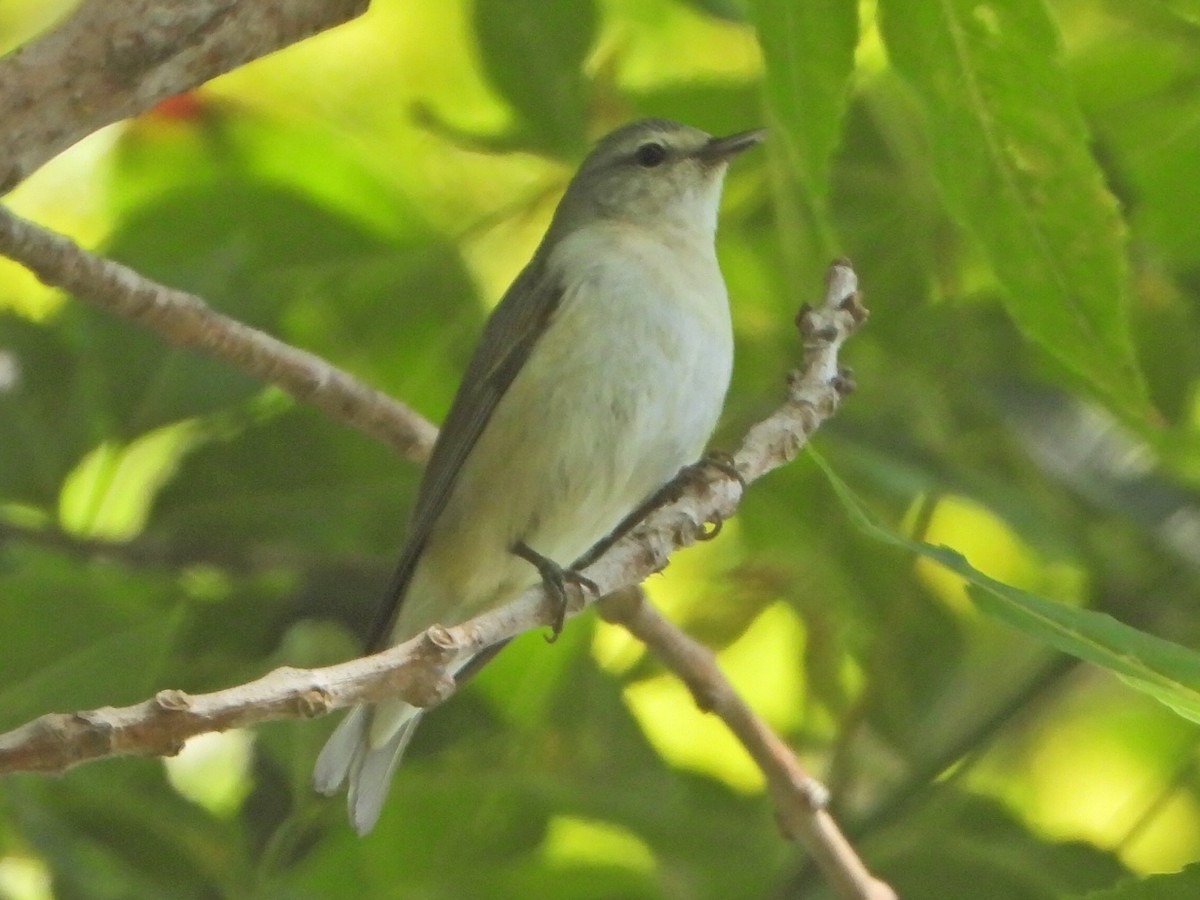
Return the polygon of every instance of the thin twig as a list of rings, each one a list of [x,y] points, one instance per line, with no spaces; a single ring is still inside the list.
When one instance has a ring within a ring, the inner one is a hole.
[[[398,453],[418,463],[426,460],[438,429],[411,408],[368,386],[314,354],[298,349],[214,310],[198,296],[157,283],[127,267],[83,249],[68,238],[44,228],[0,206],[0,253],[25,265],[45,283],[70,291],[86,301],[147,328],[172,345],[196,349],[222,360],[309,403],[331,416],[392,446]]]
[[[687,684],[699,708],[718,715],[743,746],[766,778],[768,791],[775,805],[781,828],[789,838],[807,848],[817,866],[842,897],[870,900],[895,900],[895,891],[872,876],[827,811],[828,791],[804,770],[786,743],[749,707],[720,670],[712,651],[677,628],[646,600],[640,585],[608,595],[599,602],[599,612],[606,620],[624,627]]]

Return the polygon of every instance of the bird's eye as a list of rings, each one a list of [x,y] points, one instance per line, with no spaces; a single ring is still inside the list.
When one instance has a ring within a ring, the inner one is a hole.
[[[661,164],[667,158],[667,150],[662,144],[655,142],[651,142],[642,145],[638,148],[635,154],[635,160],[638,165],[647,168],[652,168]]]

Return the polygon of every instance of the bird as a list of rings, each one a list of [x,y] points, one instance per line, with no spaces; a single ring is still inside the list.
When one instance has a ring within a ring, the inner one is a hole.
[[[540,582],[555,590],[565,606],[564,583],[570,581],[595,588],[571,566],[684,468],[701,458],[722,410],[733,366],[732,311],[714,247],[719,203],[728,162],[766,137],[762,128],[719,137],[677,121],[653,118],[629,123],[600,138],[571,179],[536,250],[490,315],[430,455],[410,518],[408,534],[371,643],[377,651],[404,641],[436,624],[451,626],[505,603]],[[315,764],[315,790],[331,796],[346,782],[350,825],[363,835],[377,824],[392,776],[424,711],[397,698],[354,707],[329,737]],[[470,658],[455,660],[451,670],[461,671]]]

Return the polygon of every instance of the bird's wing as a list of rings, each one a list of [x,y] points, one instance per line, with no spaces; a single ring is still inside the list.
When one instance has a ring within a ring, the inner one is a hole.
[[[376,651],[384,648],[396,621],[403,598],[425,544],[456,483],[459,472],[498,403],[521,368],[561,302],[564,290],[558,278],[549,275],[539,253],[515,280],[489,318],[435,444],[419,490],[410,525],[408,539],[372,631],[369,646]]]

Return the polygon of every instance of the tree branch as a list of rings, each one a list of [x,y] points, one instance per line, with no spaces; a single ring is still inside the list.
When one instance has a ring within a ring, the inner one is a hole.
[[[841,897],[880,900],[896,895],[870,876],[825,809],[825,789],[804,772],[786,745],[750,710],[717,669],[712,652],[684,635],[645,602],[637,583],[665,565],[670,552],[705,535],[706,523],[723,521],[739,504],[744,486],[793,458],[814,430],[836,410],[850,383],[836,365],[840,344],[865,318],[848,263],[831,266],[824,304],[797,317],[806,347],[805,369],[790,378],[788,402],[750,430],[732,461],[742,482],[715,471],[682,479],[678,497],[657,510],[585,569],[606,595],[601,614],[624,625],[687,683],[699,705],[720,715],[762,769],[786,834],[806,846]],[[54,30],[0,60],[0,194],[9,190],[49,159],[87,134],[281,47],[354,17],[366,9],[369,0],[86,0]],[[383,653],[316,670],[279,668],[252,682],[200,696],[168,689],[135,706],[47,715],[0,736],[0,771],[59,771],[88,760],[117,755],[172,755],[192,736],[277,719],[320,715],[337,708],[397,695],[424,707],[445,701],[457,688],[445,667],[461,653],[478,651],[554,619],[554,607],[539,587],[506,606],[452,628],[436,627]],[[200,297],[156,283],[0,208],[0,252],[26,265],[43,280],[156,332],[170,344],[208,352],[383,441],[411,460],[425,461],[437,430],[415,412],[318,358],[214,311]],[[590,601],[581,595],[572,615]]]
[[[317,670],[279,668],[252,682],[199,696],[169,689],[133,706],[45,716],[0,736],[0,771],[60,771],[84,761],[118,755],[172,755],[192,736],[282,718],[308,717],[394,695],[428,708],[446,700],[457,687],[445,668],[452,661],[554,620],[554,603],[537,587],[510,604],[451,628],[436,626],[410,641],[372,656]],[[26,264],[45,280],[152,329],[172,343],[202,349],[267,380],[418,459],[426,453],[435,429],[412,411],[317,358],[213,311],[199,297],[156,284],[0,208],[0,251]],[[848,373],[837,366],[841,344],[866,318],[850,263],[839,260],[830,267],[823,304],[816,309],[805,307],[796,318],[805,347],[804,369],[789,375],[787,401],[768,418],[751,427],[731,462],[740,479],[717,467],[682,475],[676,497],[655,510],[583,570],[605,596],[630,589],[664,566],[673,550],[707,536],[707,523],[719,523],[736,511],[746,485],[791,460],[852,387]],[[716,668],[710,651],[683,635],[636,595],[605,600],[606,615],[621,621],[689,685],[701,706],[720,714],[764,772],[786,834],[804,844],[843,898],[886,900],[895,894],[869,874],[824,808],[824,789],[803,771],[784,743],[752,713]],[[591,601],[581,593],[573,604],[572,616]]]
[[[145,110],[166,97],[185,91],[238,66],[357,16],[367,8],[369,0],[86,0],[54,29],[0,59],[0,167],[0,193],[7,192],[47,160],[99,128]]]
[[[427,697],[406,695],[411,688],[409,670],[439,666],[447,657],[442,651],[430,657],[426,642],[458,650],[478,650],[551,621],[552,604],[537,587],[508,605],[459,625],[361,660],[311,672],[283,670],[246,685],[190,699],[187,716],[181,716],[178,702],[168,710],[156,701],[120,710],[47,717],[61,723],[70,718],[85,723],[77,738],[39,743],[40,751],[31,753],[25,743],[42,729],[36,723],[0,737],[0,773],[22,769],[57,771],[84,760],[125,753],[157,754],[195,734],[279,718],[318,714],[397,691],[420,706],[433,702]],[[819,425],[835,412],[849,386],[846,373],[837,367],[839,345],[866,318],[856,290],[856,278],[848,263],[840,261],[831,266],[824,306],[802,311],[798,319],[806,350],[804,371],[791,373],[787,401],[769,417],[752,427],[731,460],[742,480],[732,478],[718,467],[682,477],[678,497],[657,508],[583,571],[606,594],[636,584],[664,567],[671,552],[707,535],[706,524],[729,518],[740,502],[744,486],[792,459]],[[182,294],[180,304],[167,306],[166,318],[199,316],[202,322],[216,315],[192,295]],[[115,264],[93,258],[82,268],[91,274],[93,263],[118,270],[117,275],[137,277]],[[154,733],[154,721],[170,739],[138,737]],[[339,371],[330,384],[357,383]],[[263,366],[269,374],[288,370],[284,364]],[[222,328],[246,327],[218,316]],[[5,217],[0,215],[0,247],[4,246]],[[572,614],[591,601],[584,594]],[[342,415],[341,419],[364,429],[364,424]],[[125,728],[135,737],[115,734]],[[88,278],[70,279],[93,286]],[[89,719],[98,719],[96,727],[86,726]],[[288,353],[299,352],[279,344]]]
[[[131,269],[83,249],[68,238],[44,228],[0,206],[0,253],[25,265],[45,283],[68,290],[87,302],[148,328],[172,345],[201,350],[293,395],[339,420],[392,446],[398,453],[416,462],[425,461],[438,429],[411,408],[368,386],[314,354],[298,349],[214,310],[198,296],[154,282]]]
[[[539,586],[506,605],[451,628],[436,626],[421,636],[376,655],[317,670],[278,670],[248,684],[191,697],[180,691],[162,691],[152,700],[121,709],[105,708],[82,713],[48,715],[0,736],[0,774],[25,770],[55,772],[103,756],[170,754],[196,734],[276,719],[318,714],[395,694],[423,707],[444,701],[453,687],[443,670],[447,662],[553,621],[554,603]],[[687,473],[679,483],[679,495],[653,511],[583,571],[605,595],[633,586],[663,568],[673,551],[707,535],[707,523],[723,521],[737,509],[745,486],[792,459],[821,423],[835,413],[850,386],[846,372],[837,366],[840,344],[867,317],[857,292],[857,279],[848,263],[841,259],[830,267],[824,304],[816,310],[807,307],[796,317],[805,341],[805,370],[790,374],[786,403],[750,430],[731,461],[741,480],[718,469]],[[570,614],[576,614],[593,599],[578,592]]]
[[[599,613],[605,620],[623,626],[687,685],[700,709],[716,714],[737,738],[766,777],[768,792],[776,807],[779,823],[786,836],[808,850],[817,866],[842,897],[870,900],[895,900],[896,894],[889,886],[873,877],[854,851],[827,810],[828,790],[804,770],[786,743],[757,716],[722,673],[711,650],[682,632],[647,601],[641,586],[621,590],[599,600]]]

